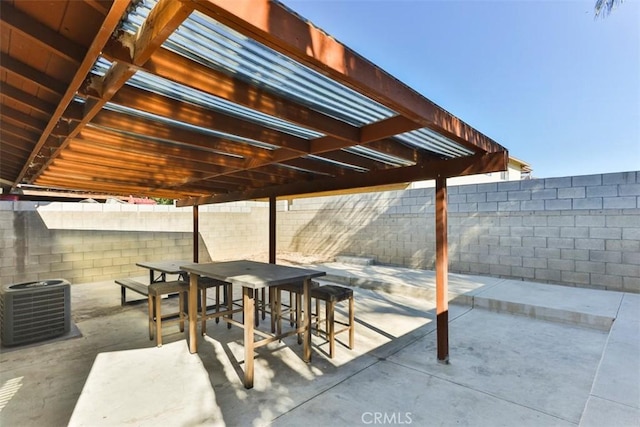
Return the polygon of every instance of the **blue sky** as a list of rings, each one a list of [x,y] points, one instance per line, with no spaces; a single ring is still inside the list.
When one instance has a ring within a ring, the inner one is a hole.
[[[507,1],[467,0],[463,1],[345,0],[283,0],[286,5],[349,47],[453,114],[509,149],[511,155],[531,164],[534,176],[541,178],[640,170],[640,0],[627,0],[605,19],[594,19],[593,8],[595,0],[549,1]]]

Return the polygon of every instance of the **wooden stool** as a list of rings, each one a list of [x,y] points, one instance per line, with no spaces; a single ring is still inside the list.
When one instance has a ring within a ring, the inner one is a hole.
[[[201,296],[200,306],[201,330],[202,335],[206,335],[206,321],[215,317],[217,324],[220,320],[220,316],[226,315],[232,319],[233,297],[233,287],[231,283],[221,281],[206,277],[199,277],[198,286]],[[208,313],[207,298],[207,290],[215,286],[215,311]],[[220,296],[220,289],[223,288],[223,295],[226,306],[226,312],[231,312],[230,314],[220,313],[220,307],[221,303]],[[227,323],[227,327],[231,329],[231,323]]]
[[[271,301],[272,309],[272,333],[277,326],[277,334],[282,335],[282,327],[281,323],[283,315],[288,313],[290,325],[299,328],[301,316],[302,304],[303,282],[286,284],[273,287],[274,293],[275,291],[274,297]],[[282,300],[282,291],[289,292],[289,304],[287,307]],[[301,343],[301,335],[298,333],[298,342]],[[282,307],[286,307],[285,311]]]
[[[316,299],[316,311],[315,315],[316,319],[315,326],[316,332],[320,332],[319,323],[324,321],[325,329],[321,331],[326,335],[330,348],[329,354],[332,359],[335,351],[335,335],[342,332],[349,331],[349,348],[353,350],[355,333],[354,324],[354,306],[353,289],[335,285],[318,286],[311,289],[311,297]],[[335,321],[335,304],[346,300],[349,300],[349,319],[348,323]],[[325,301],[325,318],[320,320],[320,301]],[[335,322],[345,326],[343,329],[335,330]]]
[[[187,316],[185,309],[185,304],[189,289],[189,283],[182,281],[170,281],[168,282],[154,282],[148,286],[149,325],[149,334],[150,340],[154,340],[154,329],[155,331],[155,340],[158,347],[162,346],[162,323],[180,323],[180,332],[184,332],[184,321]],[[162,295],[179,293],[179,312],[167,315],[163,317],[161,313],[161,303]],[[174,318],[177,314],[178,318]]]

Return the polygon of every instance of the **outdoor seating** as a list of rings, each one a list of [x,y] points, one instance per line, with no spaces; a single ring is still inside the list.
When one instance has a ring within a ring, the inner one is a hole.
[[[355,331],[354,312],[354,303],[353,290],[346,287],[335,285],[325,285],[311,288],[311,297],[316,300],[315,325],[315,329],[317,333],[322,332],[325,334],[329,343],[329,354],[330,358],[334,358],[335,348],[335,335],[349,330],[349,348],[353,350],[354,344]],[[348,300],[349,304],[348,323],[337,321],[335,319],[335,309],[336,303]],[[324,301],[325,305],[325,318],[320,318],[320,301]],[[346,327],[338,330],[334,328],[336,323]],[[319,324],[325,322],[325,328],[321,330]]]
[[[198,288],[201,295],[200,309],[201,327],[202,336],[206,334],[206,321],[214,318],[218,324],[221,316],[228,312],[232,311],[233,305],[233,286],[229,283],[206,277],[198,277]],[[215,288],[215,300],[214,311],[209,312],[207,301],[207,290],[211,288]],[[222,303],[226,304],[226,309],[222,312],[219,310]],[[222,289],[223,299],[220,298],[220,290]],[[231,329],[231,323],[227,323],[227,327]],[[229,318],[232,318],[233,314],[228,314]]]
[[[126,290],[128,289],[144,296],[148,298],[148,285],[147,285],[136,280],[127,278],[115,280],[115,283],[121,286],[121,305],[123,306],[127,304],[126,297]]]
[[[272,333],[274,328],[274,323],[276,326],[278,335],[282,334],[282,327],[281,323],[283,315],[289,314],[290,327],[295,325],[296,329],[300,326],[301,313],[302,309],[302,303],[303,283],[299,282],[297,283],[293,283],[281,285],[274,288],[273,299],[271,300],[272,312]],[[287,306],[282,299],[282,292],[289,292],[289,302]],[[298,334],[298,342],[301,343],[301,336]]]
[[[170,281],[166,282],[157,282],[151,283],[148,287],[149,332],[150,341],[154,339],[158,347],[162,346],[162,326],[168,324],[179,323],[181,332],[184,332],[184,325],[187,314],[185,309],[189,288],[189,283],[182,281]],[[162,316],[161,303],[163,295],[175,294],[176,292],[179,296],[178,312]]]

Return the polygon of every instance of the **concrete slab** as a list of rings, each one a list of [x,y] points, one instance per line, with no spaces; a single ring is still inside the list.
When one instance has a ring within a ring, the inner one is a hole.
[[[392,266],[376,265],[358,265],[335,262],[331,263],[315,264],[311,267],[328,272],[324,279],[348,286],[364,288],[392,294],[402,295],[429,300],[435,300],[435,272],[429,270],[401,268]],[[490,287],[505,279],[481,276],[449,274],[449,299],[453,300],[457,298],[472,295],[478,290]],[[456,302],[471,304],[471,300],[463,299]]]
[[[596,290],[511,280],[505,280],[490,288],[480,289],[474,294],[474,307],[515,314],[522,314],[539,319],[583,325],[603,330],[609,330],[616,316],[624,294],[619,292]]]
[[[637,427],[640,423],[640,409],[630,407],[608,400],[592,396],[588,401],[584,413],[580,422],[580,427],[599,427],[606,426],[629,427]]]
[[[574,423],[579,421],[593,381],[608,334],[597,330],[549,322],[534,320],[521,316],[494,313],[482,310],[472,310],[450,323],[450,365],[443,365],[426,356],[435,354],[435,337],[426,337],[390,357],[390,361],[487,394]]]
[[[314,426],[392,425],[441,426],[458,425],[481,426],[569,426],[574,424],[538,411],[444,379],[389,361],[380,361],[369,368],[352,376],[311,400],[274,420],[273,426]]]
[[[596,397],[619,403],[640,410],[640,294],[625,294],[619,316],[614,323],[607,341],[593,386],[591,394]]]
[[[209,321],[209,336],[201,339],[199,355],[183,354],[187,344],[175,325],[163,331],[164,346],[158,350],[148,338],[146,304],[120,307],[119,288],[111,282],[77,285],[72,288],[73,317],[83,337],[0,354],[0,425],[37,426],[67,426],[78,402],[78,414],[91,414],[85,409],[105,400],[84,398],[83,388],[97,397],[110,390],[126,396],[145,392],[149,395],[129,400],[122,413],[146,413],[143,420],[123,421],[119,425],[137,425],[153,418],[158,425],[184,424],[166,420],[180,414],[187,422],[232,425],[343,425],[385,423],[424,425],[577,425],[611,425],[601,420],[621,421],[619,425],[640,425],[636,399],[636,344],[640,342],[639,295],[624,294],[611,332],[484,310],[450,303],[450,365],[437,364],[435,346],[434,300],[409,293],[386,293],[356,287],[356,348],[351,351],[338,343],[336,358],[328,359],[325,339],[313,337],[313,361],[309,365],[301,361],[301,348],[292,337],[256,350],[255,388],[247,391],[242,385],[242,330]],[[504,279],[451,275],[450,283],[457,282],[470,298],[494,288],[493,300],[511,300],[509,286],[503,286],[504,298],[497,290]],[[401,290],[404,276],[410,286],[425,286],[430,273],[386,267],[369,280],[378,280],[381,272]],[[156,397],[144,381],[159,381],[158,390],[180,390],[186,412],[167,404],[173,414],[165,414],[163,396]],[[590,304],[572,289],[549,295],[550,302],[559,299],[575,300],[569,309]],[[160,360],[152,362],[168,374],[156,379],[153,364],[141,365],[139,360],[152,361],[157,355]],[[199,393],[181,391],[196,375]],[[117,377],[117,367],[133,379],[126,382]],[[620,361],[620,352],[631,356],[631,361]],[[204,409],[193,416],[196,403]],[[546,298],[528,302],[546,304]],[[599,291],[605,300],[609,292]],[[154,403],[144,400],[155,396]]]
[[[100,353],[96,358],[69,422],[69,426],[100,426],[133,425],[140,426],[179,425],[220,426],[225,425],[214,391],[208,379],[207,372],[199,358],[191,356],[184,342],[175,342],[156,348],[149,348]]]

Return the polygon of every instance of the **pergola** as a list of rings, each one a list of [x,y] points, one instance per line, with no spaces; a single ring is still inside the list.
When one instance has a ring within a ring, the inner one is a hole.
[[[507,170],[508,150],[419,94],[280,3],[266,0],[61,0],[50,2],[9,0],[1,3],[0,112],[0,184],[5,192],[27,187],[44,190],[53,197],[65,191],[178,199],[178,206],[194,206],[194,233],[198,233],[198,205],[252,199],[270,200],[270,260],[275,263],[275,203],[278,197],[380,186],[430,179],[436,180],[436,263],[438,360],[448,361],[447,244],[446,178]],[[194,242],[194,262],[198,248]]]

